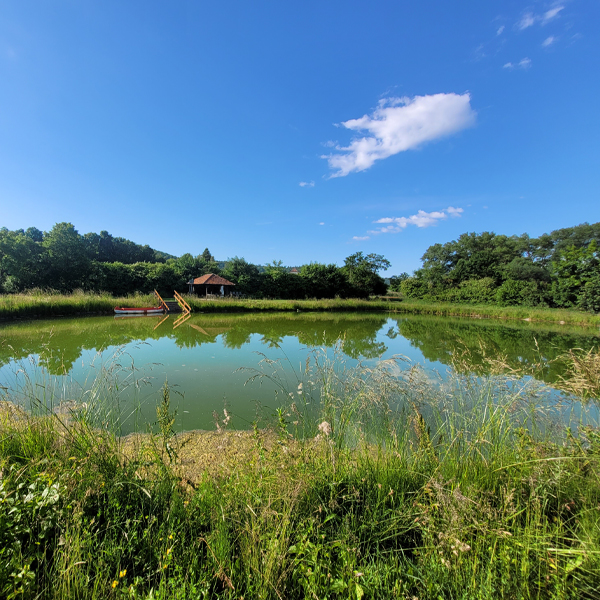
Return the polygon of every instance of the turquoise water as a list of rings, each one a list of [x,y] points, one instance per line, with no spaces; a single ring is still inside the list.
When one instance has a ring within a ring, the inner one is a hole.
[[[231,426],[247,429],[260,417],[271,414],[281,402],[281,394],[295,392],[308,356],[322,349],[332,357],[336,344],[343,348],[338,358],[351,366],[361,361],[372,365],[376,360],[399,355],[443,375],[456,357],[461,355],[461,369],[485,371],[485,357],[499,356],[515,370],[535,361],[546,364],[539,377],[551,386],[562,374],[563,366],[553,360],[570,348],[590,349],[599,345],[598,331],[557,326],[537,327],[529,323],[501,323],[494,321],[356,313],[281,313],[252,315],[194,315],[186,319],[155,317],[97,317],[35,321],[0,325],[0,384],[7,395],[27,403],[33,395],[54,406],[60,398],[79,403],[109,403],[111,416],[119,413],[124,433],[154,421],[161,388],[168,380],[172,403],[178,410],[177,425],[183,429],[215,428],[213,412],[223,418],[224,409],[232,415]],[[260,372],[270,376],[248,381],[251,376]]]

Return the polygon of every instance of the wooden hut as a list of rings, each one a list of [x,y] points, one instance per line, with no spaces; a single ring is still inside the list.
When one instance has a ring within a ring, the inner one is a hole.
[[[235,284],[218,275],[210,273],[189,281],[189,292],[199,295],[210,296],[226,296],[231,294],[235,285]]]

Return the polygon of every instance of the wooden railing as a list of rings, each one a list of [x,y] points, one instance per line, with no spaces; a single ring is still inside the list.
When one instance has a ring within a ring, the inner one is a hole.
[[[173,326],[173,330],[180,326],[182,324],[186,321],[191,318],[191,313],[183,313],[174,321]]]
[[[191,309],[192,310],[190,306],[177,291],[174,291],[174,297],[181,307],[183,312],[187,314],[191,313]]]
[[[168,306],[157,291],[158,290],[154,289],[154,293],[159,301],[161,306],[162,306],[165,311],[168,312]]]

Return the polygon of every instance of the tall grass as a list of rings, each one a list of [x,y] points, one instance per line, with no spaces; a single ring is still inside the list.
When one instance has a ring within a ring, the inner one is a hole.
[[[72,316],[86,314],[113,314],[114,307],[122,305],[147,306],[155,306],[156,298],[152,295],[135,295],[124,298],[116,298],[106,293],[94,293],[79,291],[66,295],[52,291],[36,289],[24,294],[6,294],[0,295],[0,319],[17,318],[30,318],[64,316]]]
[[[218,432],[174,434],[168,385],[158,394],[155,433],[120,439],[102,409],[81,411],[73,407],[67,420],[55,411],[34,415],[13,404],[13,390],[4,390],[0,421],[0,596],[10,598],[432,598],[597,598],[600,587],[600,429],[556,420],[560,407],[539,382],[502,375],[482,377],[452,373],[446,380],[398,359],[349,367],[333,351],[317,350],[287,380],[275,359],[269,357],[248,377],[272,379],[280,388],[280,404],[270,428],[245,432],[227,431],[223,421]]]
[[[563,324],[600,326],[600,316],[575,310],[542,308],[516,307],[504,307],[485,305],[464,305],[449,303],[404,300],[399,303],[398,298],[347,299],[269,300],[238,299],[228,298],[209,300],[191,296],[186,298],[195,311],[202,312],[287,311],[387,311],[396,313],[483,318],[524,320],[559,323]]]
[[[289,300],[224,298],[207,300],[196,296],[185,296],[193,311],[207,313],[301,311],[385,311],[402,314],[415,314],[511,320],[525,320],[543,322],[552,322],[569,325],[600,326],[600,316],[575,310],[519,307],[502,307],[486,305],[479,306],[406,300],[399,302],[397,297],[364,299],[317,299]],[[24,294],[10,294],[0,295],[0,319],[60,316],[101,313],[112,314],[115,305],[156,306],[156,298],[152,295],[142,295],[138,294],[123,298],[116,298],[104,293],[90,293],[80,291],[67,295],[41,290],[33,290]]]

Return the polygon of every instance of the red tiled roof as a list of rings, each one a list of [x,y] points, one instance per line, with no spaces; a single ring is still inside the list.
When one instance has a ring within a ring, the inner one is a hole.
[[[206,285],[204,284],[213,285],[227,285],[234,286],[235,284],[218,275],[212,274],[206,274],[193,280],[193,285]]]

